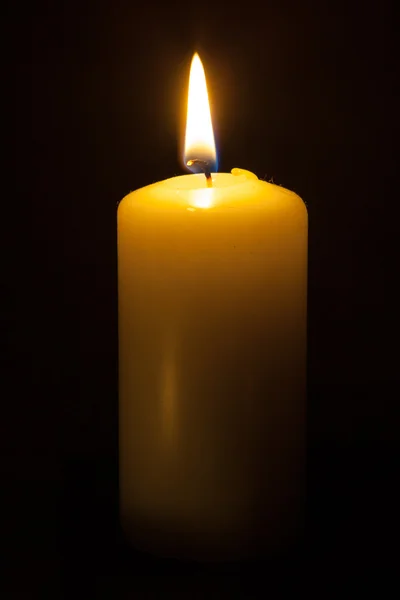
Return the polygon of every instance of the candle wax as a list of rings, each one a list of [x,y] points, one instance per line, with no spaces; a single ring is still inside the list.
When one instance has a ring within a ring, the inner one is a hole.
[[[170,556],[217,559],[241,557],[285,547],[301,528],[304,497],[304,453],[305,431],[307,244],[307,213],[304,203],[295,193],[258,179],[248,171],[234,168],[231,173],[212,174],[212,188],[207,188],[204,175],[185,175],[150,185],[125,196],[118,208],[119,338],[119,396],[120,507],[123,530],[128,539],[140,548]]]

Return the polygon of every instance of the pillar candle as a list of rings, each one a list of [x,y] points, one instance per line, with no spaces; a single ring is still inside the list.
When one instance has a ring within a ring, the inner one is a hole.
[[[119,410],[120,509],[122,528],[128,540],[140,549],[168,556],[213,560],[230,559],[273,552],[288,546],[301,530],[304,499],[304,464],[306,352],[307,215],[303,201],[292,191],[260,180],[249,171],[236,168],[229,173],[210,173],[207,178],[201,173],[176,177],[136,190],[124,198],[118,207]]]

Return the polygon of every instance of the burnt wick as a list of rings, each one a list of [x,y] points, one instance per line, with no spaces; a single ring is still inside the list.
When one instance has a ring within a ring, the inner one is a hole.
[[[212,187],[212,179],[208,162],[198,159],[190,159],[190,160],[186,162],[187,166],[191,166],[195,164],[199,166],[199,167],[203,172],[206,178],[207,186],[208,187]]]

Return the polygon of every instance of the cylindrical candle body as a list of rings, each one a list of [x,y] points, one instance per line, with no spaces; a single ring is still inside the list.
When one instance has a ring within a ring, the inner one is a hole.
[[[119,328],[119,418],[120,506],[122,527],[128,539],[142,549],[167,555],[211,559],[232,558],[273,551],[289,543],[301,525],[304,499],[306,348],[307,231],[307,210],[297,194],[259,180],[251,173],[236,169],[230,174],[213,174],[213,188],[207,190],[203,175],[190,175],[174,178],[133,192],[122,201],[118,210]]]

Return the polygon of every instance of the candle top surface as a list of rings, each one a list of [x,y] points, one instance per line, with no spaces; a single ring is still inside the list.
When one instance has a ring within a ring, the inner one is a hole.
[[[212,173],[212,187],[208,187],[204,174],[182,175],[149,185],[132,192],[125,197],[121,204],[139,207],[174,209],[184,208],[189,210],[199,208],[206,209],[252,207],[263,206],[267,203],[300,204],[305,208],[303,201],[296,193],[277,185],[258,179],[256,175],[244,169],[235,168],[229,173]]]

